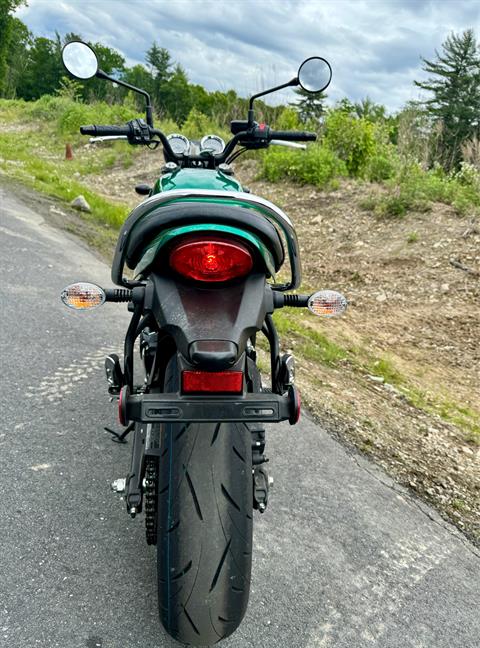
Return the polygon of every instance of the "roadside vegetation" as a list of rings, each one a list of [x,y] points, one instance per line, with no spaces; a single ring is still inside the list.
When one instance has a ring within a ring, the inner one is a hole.
[[[348,318],[333,325],[286,310],[274,314],[285,347],[299,358],[299,381],[311,412],[329,420],[333,428],[431,502],[480,543],[480,405],[478,394],[478,334],[480,211],[480,59],[473,31],[449,36],[437,61],[423,61],[431,79],[418,85],[426,92],[423,103],[410,104],[393,116],[367,98],[357,103],[345,99],[328,108],[324,96],[312,98],[299,91],[292,105],[272,107],[259,102],[257,117],[278,129],[316,130],[319,140],[302,152],[277,146],[250,156],[238,168],[239,179],[257,193],[275,201],[294,217],[303,247],[305,291],[325,286],[344,290],[352,304]],[[60,47],[77,35],[69,34],[52,41],[34,36],[14,17],[2,32],[3,13],[0,20],[0,149],[0,172],[58,200],[60,213],[73,226],[68,204],[82,193],[92,210],[81,214],[83,234],[89,243],[109,254],[119,228],[136,198],[131,189],[135,181],[154,179],[161,164],[157,155],[118,142],[96,147],[78,134],[79,125],[93,123],[120,124],[138,116],[142,108],[135,97],[98,80],[83,85],[66,78],[60,64]],[[189,82],[184,70],[172,61],[168,52],[154,43],[146,54],[146,64],[128,68],[118,52],[94,43],[104,70],[148,89],[157,104],[157,123],[165,133],[180,132],[193,139],[214,132],[227,139],[229,120],[246,117],[246,101],[233,91],[211,93]],[[65,159],[65,144],[73,146],[73,160]],[[0,0],[9,11],[19,2]],[[15,47],[4,47],[8,35]]]

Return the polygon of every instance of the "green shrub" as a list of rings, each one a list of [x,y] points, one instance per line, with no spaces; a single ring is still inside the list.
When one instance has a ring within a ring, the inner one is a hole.
[[[300,121],[298,112],[294,108],[290,107],[285,107],[281,112],[276,121],[273,127],[277,130],[304,130],[304,128]]]
[[[78,133],[81,125],[92,124],[123,125],[128,121],[138,117],[138,112],[130,107],[119,104],[110,105],[102,102],[86,104],[70,101],[63,109],[61,113],[58,117],[57,125],[58,133],[66,135],[74,135]]]
[[[299,151],[281,147],[272,147],[263,155],[262,176],[273,182],[277,182],[283,179],[289,179],[296,182],[312,184],[320,188],[331,187],[336,178],[347,175],[346,165],[330,150],[324,146],[313,144],[308,147],[306,151]]]
[[[361,205],[381,216],[402,216],[408,211],[429,211],[431,202],[439,202],[452,205],[458,213],[463,214],[478,210],[480,206],[480,194],[475,185],[475,177],[470,170],[466,170],[464,175],[448,175],[439,167],[426,171],[417,163],[409,161],[397,166],[395,175],[385,182],[389,193],[371,197]]]
[[[154,125],[161,130],[161,131],[167,135],[182,132],[179,125],[172,119],[168,118],[166,119],[162,119],[159,123]]]
[[[217,134],[227,141],[230,137],[230,134],[226,131],[220,128],[216,121],[194,108],[191,109],[186,121],[182,124],[181,133],[190,139],[199,139],[208,134]]]
[[[32,121],[41,120],[53,125],[60,135],[79,135],[79,126],[87,124],[121,125],[139,116],[138,112],[129,104],[116,104],[110,105],[104,102],[99,102],[87,104],[82,103],[66,96],[58,96],[44,95],[39,100],[32,102],[24,102],[19,108],[22,117]]]
[[[388,153],[379,154],[370,158],[366,166],[365,175],[368,180],[372,182],[382,182],[389,179],[395,174],[396,168],[396,157],[392,146],[391,149]]]
[[[329,149],[335,153],[345,163],[349,174],[356,177],[363,175],[368,164],[376,151],[375,126],[371,122],[361,118],[356,118],[339,109],[328,112],[325,124],[325,142]]]

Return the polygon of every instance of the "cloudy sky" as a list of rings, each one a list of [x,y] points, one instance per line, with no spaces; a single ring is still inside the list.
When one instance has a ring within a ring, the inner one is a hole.
[[[347,96],[353,100],[369,97],[395,111],[408,100],[420,97],[412,81],[422,78],[420,55],[430,59],[450,32],[474,28],[480,38],[480,2],[476,0],[28,0],[28,6],[18,10],[17,14],[36,35],[53,36],[55,31],[80,33],[86,40],[100,41],[119,50],[126,58],[128,64],[143,62],[145,52],[154,40],[169,50],[174,60],[182,64],[192,82],[200,83],[210,90],[234,88],[243,96],[287,80],[295,75],[299,63],[308,56],[321,55],[329,60],[333,69],[333,79],[328,94],[331,101]],[[288,101],[292,96],[288,90],[279,100]]]

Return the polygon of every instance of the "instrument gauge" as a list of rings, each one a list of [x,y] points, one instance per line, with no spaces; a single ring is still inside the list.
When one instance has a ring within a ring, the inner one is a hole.
[[[225,147],[225,143],[223,139],[217,135],[211,134],[203,137],[201,141],[201,151],[208,151],[217,154],[221,153]]]
[[[175,155],[187,154],[190,148],[190,141],[184,136],[180,134],[171,134],[166,137]]]

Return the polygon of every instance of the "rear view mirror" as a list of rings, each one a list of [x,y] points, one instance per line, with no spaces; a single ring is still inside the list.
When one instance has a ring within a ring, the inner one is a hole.
[[[297,76],[299,85],[305,90],[311,93],[319,93],[326,89],[330,83],[332,76],[332,70],[330,64],[324,59],[320,57],[311,57],[307,59],[300,65]]]
[[[65,67],[70,74],[75,77],[82,80],[90,79],[96,75],[98,70],[98,61],[95,53],[89,45],[80,41],[73,41],[66,44],[62,51],[62,60]]]

